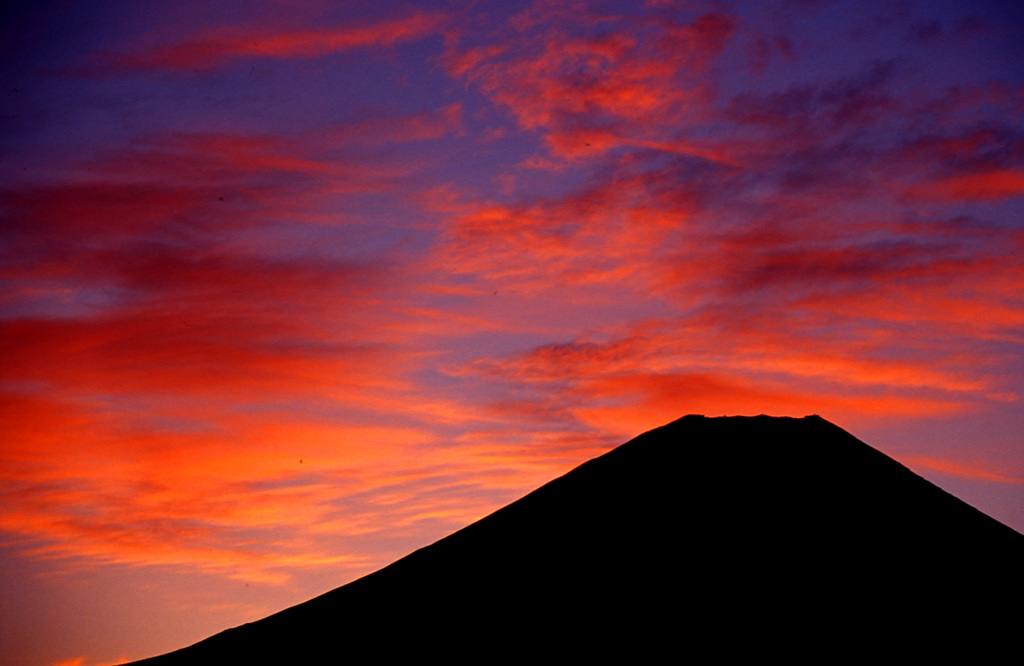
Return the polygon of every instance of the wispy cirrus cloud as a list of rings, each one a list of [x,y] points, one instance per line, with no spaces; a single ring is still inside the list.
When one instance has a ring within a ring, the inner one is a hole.
[[[163,45],[147,45],[133,50],[100,53],[83,71],[94,76],[129,71],[172,70],[184,71],[210,69],[241,59],[307,59],[358,49],[391,47],[396,44],[418,40],[430,35],[437,35],[448,20],[443,14],[419,12],[404,17],[365,24],[344,25],[328,28],[319,27],[306,29],[284,30],[263,25],[224,25],[209,30],[200,35]]]
[[[1010,477],[986,468],[956,460],[922,456],[911,456],[904,459],[905,464],[926,468],[944,474],[974,480],[986,481],[999,483],[1018,484],[1024,483],[1020,478]]]
[[[930,182],[913,186],[909,189],[909,193],[916,198],[943,201],[986,201],[1007,199],[1024,196],[1024,170],[996,169],[943,178]]]

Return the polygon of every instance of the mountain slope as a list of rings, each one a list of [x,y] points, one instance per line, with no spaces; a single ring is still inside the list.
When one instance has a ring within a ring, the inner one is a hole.
[[[791,418],[688,416],[643,435],[579,467],[487,517],[362,579],[262,620],[226,631],[188,648],[141,663],[151,666],[204,663],[358,662],[439,656],[456,661],[652,658],[698,649],[744,657],[778,650],[801,655],[823,644],[861,650],[892,640],[906,648],[939,638],[960,643],[1009,642],[1020,625],[1024,537],[953,497],[820,417]]]

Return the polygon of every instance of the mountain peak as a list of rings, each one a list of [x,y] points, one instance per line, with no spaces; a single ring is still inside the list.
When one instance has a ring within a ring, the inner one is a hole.
[[[920,631],[949,631],[973,638],[1019,621],[996,610],[995,597],[1023,591],[1024,537],[974,509],[817,415],[795,418],[686,415],[591,460],[481,520],[378,571],[310,601],[254,623],[229,630],[186,649],[144,662],[151,665],[238,662],[318,661],[335,657],[405,659],[433,654],[458,661],[527,659],[538,654],[571,659],[648,655],[679,649],[680,640],[700,647],[758,654],[766,645],[801,653],[809,634],[844,644],[873,645],[875,640],[904,640]],[[735,644],[740,637],[755,644]]]

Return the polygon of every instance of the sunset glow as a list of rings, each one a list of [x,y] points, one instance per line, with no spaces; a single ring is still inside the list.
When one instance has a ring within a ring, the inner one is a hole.
[[[1004,2],[717,1],[353,2],[262,0],[253,2],[97,3],[13,3],[3,18],[0,239],[0,663],[96,666],[163,653],[339,586],[473,521],[611,446],[688,413],[821,415],[1018,531],[1024,531],[1024,72],[1024,10]]]

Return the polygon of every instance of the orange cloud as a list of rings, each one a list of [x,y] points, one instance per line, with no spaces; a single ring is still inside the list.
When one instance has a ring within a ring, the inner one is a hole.
[[[968,479],[1000,483],[1019,484],[1024,483],[1020,478],[1013,478],[985,468],[952,459],[946,459],[927,456],[902,456],[901,461],[910,466],[914,467],[918,466],[948,475]]]
[[[381,454],[407,469],[416,449],[434,440],[419,420],[442,419],[444,399],[418,405],[405,374],[416,367],[417,350],[399,347],[403,337],[389,322],[402,321],[402,293],[392,284],[386,301],[379,289],[390,280],[386,260],[373,267],[336,254],[341,233],[322,226],[338,193],[327,181],[349,172],[352,162],[323,159],[300,138],[198,134],[151,137],[124,151],[113,150],[78,167],[79,182],[56,182],[6,189],[3,204],[12,223],[3,248],[2,277],[9,285],[0,332],[5,361],[0,368],[0,476],[13,508],[0,518],[0,530],[26,554],[72,567],[83,560],[185,567],[271,583],[286,582],[289,568],[327,566],[353,573],[402,553],[358,544],[337,553],[328,544],[337,535],[301,536],[309,523],[336,520],[338,497],[363,494],[350,519],[380,529],[388,510],[410,525],[448,521],[416,505],[387,509],[373,500],[371,489],[384,483],[392,466],[378,462]],[[385,127],[401,142],[448,131],[459,118],[458,107]]]
[[[896,395],[830,393],[802,390],[787,383],[766,381],[762,378],[755,381],[722,373],[659,373],[655,374],[638,374],[606,378],[581,386],[581,393],[587,396],[586,407],[577,410],[578,416],[597,429],[622,432],[647,429],[671,419],[673,414],[696,413],[717,415],[766,413],[780,415],[805,414],[817,411],[831,418],[848,422],[858,422],[866,417],[923,416],[936,416],[962,410],[965,406],[948,401]]]
[[[441,500],[396,502],[388,489],[398,468],[409,485],[417,478],[410,463],[417,449],[433,442],[435,436],[416,426],[367,427],[344,424],[310,414],[303,418],[293,410],[290,420],[256,410],[240,416],[233,411],[253,407],[230,402],[196,408],[178,399],[153,397],[145,418],[133,420],[129,402],[143,399],[144,391],[109,404],[81,402],[64,411],[51,399],[12,393],[11,408],[0,414],[0,424],[9,435],[0,449],[5,493],[11,507],[0,519],[0,531],[32,557],[65,561],[72,568],[82,557],[107,562],[188,567],[270,584],[282,583],[298,568],[329,566],[339,570],[360,571],[386,557],[369,545],[334,553],[327,545],[344,522],[349,534],[374,533],[395,521],[410,525],[463,516],[454,507],[446,518],[436,513]],[[460,483],[466,471],[453,464],[432,491],[444,498],[445,488]],[[305,529],[313,523],[322,527],[311,536]],[[437,474],[429,469],[418,474],[426,479]],[[346,395],[335,396],[344,405]]]

